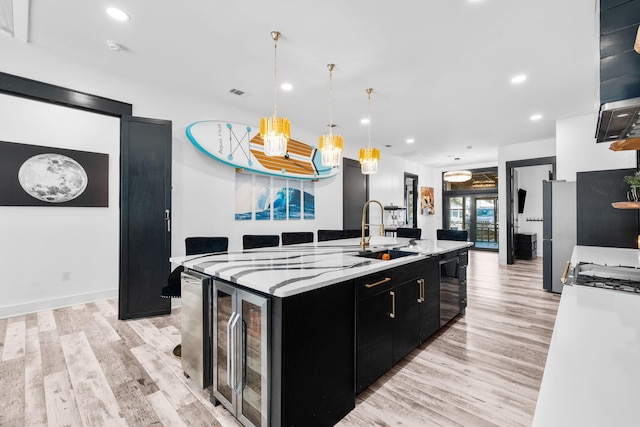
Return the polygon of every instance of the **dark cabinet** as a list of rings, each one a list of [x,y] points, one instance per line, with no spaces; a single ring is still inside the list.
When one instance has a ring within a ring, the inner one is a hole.
[[[357,306],[356,313],[356,393],[361,392],[414,349],[422,341],[435,332],[439,325],[438,273],[437,258],[423,260],[361,278],[356,279]]]
[[[515,250],[515,254],[516,258],[530,260],[537,256],[537,233],[516,233],[514,236]]]
[[[419,319],[420,331],[420,342],[424,341],[439,329],[440,317],[440,306],[439,297],[440,289],[438,263],[438,257],[433,257],[426,260],[424,266],[424,276],[418,284],[420,293]]]

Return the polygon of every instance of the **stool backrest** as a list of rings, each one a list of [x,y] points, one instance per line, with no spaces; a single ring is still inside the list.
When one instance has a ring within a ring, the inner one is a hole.
[[[281,232],[282,240],[282,245],[286,245],[304,243],[309,243],[314,241],[314,232]]]
[[[451,230],[437,229],[437,239],[440,240],[468,241],[468,230]]]
[[[249,249],[267,247],[274,247],[279,246],[280,242],[280,235],[243,235],[243,249]]]
[[[228,249],[228,237],[189,237],[185,239],[186,255],[193,255],[218,252],[226,252]]]
[[[406,238],[419,239],[421,238],[421,228],[397,228],[396,232],[397,237],[402,237]]]

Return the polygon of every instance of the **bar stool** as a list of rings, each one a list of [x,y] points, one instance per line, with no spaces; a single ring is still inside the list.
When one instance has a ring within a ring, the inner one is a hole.
[[[396,236],[399,237],[409,238],[416,239],[420,239],[421,237],[421,228],[398,228],[396,231]]]
[[[280,242],[280,235],[243,235],[243,249],[250,249],[268,247],[274,247],[279,246]]]
[[[309,243],[314,241],[314,232],[281,232],[282,240],[282,245],[298,244],[303,243]]]

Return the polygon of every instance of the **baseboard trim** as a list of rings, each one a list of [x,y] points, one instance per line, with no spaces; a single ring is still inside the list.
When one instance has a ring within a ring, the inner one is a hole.
[[[114,288],[85,294],[70,295],[58,298],[44,300],[32,301],[25,303],[0,307],[0,318],[12,317],[41,311],[65,307],[107,299],[113,298],[118,296],[118,289]]]

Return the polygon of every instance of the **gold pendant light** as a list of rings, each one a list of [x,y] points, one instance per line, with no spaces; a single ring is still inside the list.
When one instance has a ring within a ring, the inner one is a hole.
[[[290,138],[290,123],[287,118],[277,117],[277,41],[279,40],[281,33],[273,30],[270,34],[274,42],[274,111],[272,117],[262,117],[260,124],[260,134],[264,143],[264,154],[267,156],[285,156],[287,153],[287,143]]]
[[[368,95],[368,148],[361,148],[359,154],[359,161],[361,165],[361,172],[364,174],[372,174],[377,173],[380,156],[380,151],[376,148],[371,148],[371,94],[374,90],[371,88],[367,88],[366,91]]]
[[[332,116],[332,72],[335,66],[334,64],[328,64],[327,67],[329,70],[329,135],[321,135],[319,138],[319,148],[321,152],[322,165],[325,166],[335,167],[340,165],[340,160],[343,149],[343,137],[340,135],[336,135],[332,134],[333,123]]]

